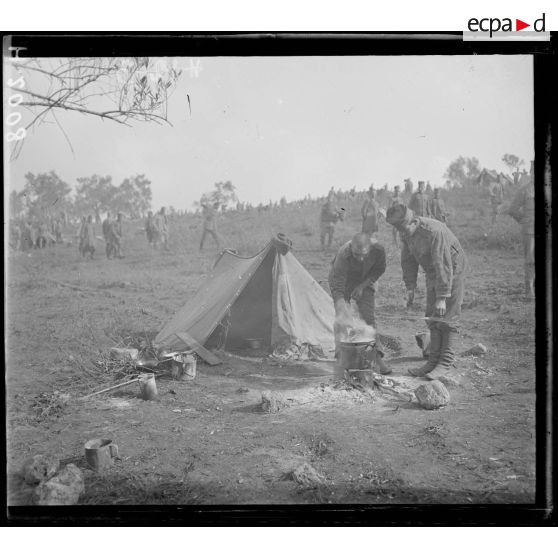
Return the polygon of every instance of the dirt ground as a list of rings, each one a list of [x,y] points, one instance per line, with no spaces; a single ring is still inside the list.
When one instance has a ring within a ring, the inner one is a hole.
[[[198,377],[191,382],[158,377],[159,401],[142,401],[136,386],[81,401],[78,397],[114,384],[114,378],[95,363],[113,346],[137,346],[150,339],[200,285],[218,253],[213,245],[198,253],[198,221],[173,222],[170,253],[149,250],[137,223],[128,223],[124,260],[105,260],[100,241],[94,261],[80,260],[76,246],[57,246],[29,254],[10,253],[8,258],[7,403],[9,504],[29,504],[30,494],[18,474],[24,459],[45,452],[56,455],[64,463],[74,463],[84,470],[86,489],[79,504],[290,504],[313,503],[534,503],[535,488],[535,432],[534,305],[523,300],[523,268],[520,246],[491,247],[479,230],[469,234],[465,221],[455,223],[456,235],[462,235],[470,263],[459,353],[481,341],[488,349],[486,356],[457,358],[455,371],[461,385],[450,388],[451,404],[433,412],[380,394],[370,398],[357,391],[335,390],[329,363],[310,363],[283,367],[226,356],[221,366],[198,365]],[[422,360],[413,335],[424,328],[424,281],[413,309],[406,310],[398,254],[389,228],[384,224],[378,237],[388,252],[388,270],[380,280],[377,307],[379,331],[399,338],[403,348],[400,354],[387,354],[394,378],[410,388],[426,381],[409,376],[406,369]],[[252,223],[227,217],[221,227],[227,242],[245,252],[263,246],[273,231],[285,230],[294,240],[295,255],[324,286],[333,253],[318,250],[317,225],[308,226],[303,217],[255,216]],[[95,437],[111,438],[119,447],[120,459],[104,474],[88,470],[83,455],[83,443]],[[262,413],[258,407],[264,389],[283,393],[290,405],[275,414]],[[309,463],[324,479],[312,487],[299,483],[289,474],[300,464]],[[357,217],[338,228],[336,246],[349,237]],[[56,391],[72,396],[65,407],[47,406]]]

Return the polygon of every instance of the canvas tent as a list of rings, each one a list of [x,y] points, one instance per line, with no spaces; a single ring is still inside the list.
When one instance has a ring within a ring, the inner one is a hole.
[[[291,252],[279,249],[275,242],[271,240],[263,250],[253,257],[241,257],[230,251],[223,251],[212,271],[196,294],[176,313],[155,338],[154,347],[178,351],[190,348],[179,335],[182,331],[207,348],[221,347],[232,351],[246,346],[246,339],[263,339],[263,347],[274,347],[281,343],[306,344],[321,348],[326,356],[334,351],[333,325],[335,314],[331,297],[301,264]]]

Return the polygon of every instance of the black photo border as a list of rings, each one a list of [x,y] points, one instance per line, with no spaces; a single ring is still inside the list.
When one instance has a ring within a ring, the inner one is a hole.
[[[555,198],[552,183],[555,168],[552,129],[556,124],[557,93],[551,76],[558,75],[556,60],[556,33],[551,32],[550,42],[500,41],[464,42],[461,32],[380,33],[322,32],[318,33],[282,32],[207,32],[109,32],[82,33],[76,32],[2,32],[4,56],[15,56],[15,51],[8,51],[8,46],[19,47],[18,57],[131,56],[167,56],[196,57],[219,56],[395,56],[418,55],[533,55],[534,82],[536,237],[537,298],[536,303],[536,499],[534,505],[272,505],[224,506],[128,506],[6,507],[4,520],[7,525],[49,526],[130,525],[188,526],[424,526],[519,526],[556,524],[554,505],[556,490],[553,461],[556,445],[556,418],[553,411],[554,393],[553,383],[555,308],[553,280],[556,276],[552,240],[552,209]],[[2,458],[6,465],[6,446],[4,442]],[[5,465],[2,489],[6,490]],[[3,435],[7,431],[3,413]]]

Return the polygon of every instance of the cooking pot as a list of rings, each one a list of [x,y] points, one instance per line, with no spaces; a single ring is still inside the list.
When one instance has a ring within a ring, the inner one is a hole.
[[[375,356],[375,340],[368,340],[370,341],[350,342],[340,342],[339,349],[339,365],[343,370],[356,369],[361,370],[370,368]]]

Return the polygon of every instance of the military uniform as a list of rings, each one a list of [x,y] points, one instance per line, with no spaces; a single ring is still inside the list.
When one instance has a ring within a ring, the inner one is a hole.
[[[204,220],[202,237],[200,243],[200,251],[202,250],[206,238],[208,234],[212,236],[218,247],[220,247],[220,243],[219,236],[217,232],[215,211],[212,207],[206,206],[203,208],[204,214]]]
[[[333,261],[328,280],[334,302],[342,298],[348,302],[354,289],[360,284],[367,280],[367,285],[363,291],[362,297],[356,301],[359,311],[364,321],[368,324],[376,327],[375,314],[375,303],[376,281],[384,274],[386,267],[385,249],[375,241],[363,262],[359,262],[353,255],[351,249],[351,242],[346,242],[339,250]]]
[[[441,222],[446,223],[447,219],[447,214],[445,204],[443,200],[438,197],[433,197],[430,203],[430,214],[431,218],[435,219]]]
[[[535,217],[534,194],[534,186],[532,180],[523,185],[519,190],[513,200],[508,213],[522,226],[522,236],[524,256],[525,284],[526,294],[534,297],[535,263],[534,253],[535,249],[534,222]]]
[[[489,193],[490,197],[491,209],[491,217],[493,226],[496,221],[499,206],[503,203],[504,197],[504,190],[502,184],[498,182],[491,184]]]
[[[425,217],[430,217],[430,200],[428,196],[423,192],[416,191],[418,192],[413,193],[410,199],[409,208],[414,212],[416,216]]]
[[[326,202],[322,207],[320,214],[320,242],[323,249],[325,246],[326,235],[328,239],[328,246],[331,246],[336,223],[340,218],[338,211],[333,206],[330,202]]]
[[[431,380],[446,375],[454,361],[454,348],[464,291],[464,279],[467,263],[465,253],[458,240],[445,224],[433,219],[422,217],[417,217],[403,205],[390,207],[386,216],[386,221],[401,230],[402,249],[401,262],[405,286],[411,292],[416,288],[419,265],[425,271],[427,296],[425,312],[430,333],[430,351],[428,362],[418,369],[409,369],[410,373],[415,376],[423,376],[427,374]],[[441,316],[437,315],[436,306],[437,300],[445,299],[445,314]]]
[[[466,266],[466,256],[457,238],[444,224],[429,218],[418,217],[418,226],[412,235],[402,234],[402,245],[401,262],[404,282],[407,289],[415,289],[416,285],[419,266],[425,271],[427,296],[426,307],[426,315],[430,322],[434,321],[443,322],[456,322],[461,314],[461,307],[464,291],[463,278]],[[434,317],[434,306],[436,299],[442,297],[446,298],[446,313],[444,317]]]
[[[372,235],[378,231],[378,220],[379,206],[377,202],[373,199],[367,199],[364,203],[362,207],[362,217],[363,221],[362,226],[362,232]]]

